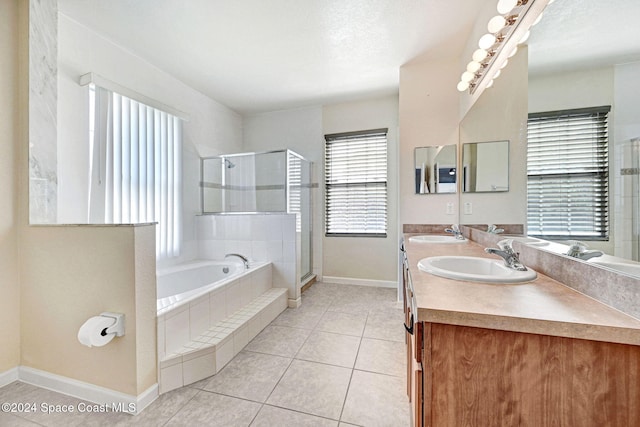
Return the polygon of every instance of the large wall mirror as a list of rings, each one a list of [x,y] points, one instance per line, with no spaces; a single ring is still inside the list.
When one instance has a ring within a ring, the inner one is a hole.
[[[497,141],[493,142],[469,143],[462,144],[462,191],[466,193],[475,192],[503,192],[509,190],[509,141]]]
[[[590,248],[605,252],[604,256],[592,258],[588,262],[607,262],[610,255],[623,260],[640,261],[640,191],[640,175],[626,172],[638,167],[640,156],[637,139],[640,135],[640,83],[637,78],[640,73],[640,39],[634,31],[640,18],[640,1],[627,1],[567,0],[550,4],[539,25],[533,29],[529,44],[528,104],[530,113],[587,108],[602,106],[612,106],[608,118],[608,236],[604,239],[586,242]],[[562,43],[558,43],[560,24],[562,28]]]
[[[526,194],[526,118],[506,107],[500,110],[500,105],[511,102],[520,95],[518,81],[525,81],[528,91],[523,95],[528,113],[575,109],[611,105],[611,113],[608,119],[609,157],[609,233],[608,240],[586,242],[590,248],[603,251],[605,255],[585,261],[591,263],[604,262],[610,255],[623,262],[638,261],[640,252],[640,190],[640,175],[634,173],[640,164],[640,79],[640,38],[633,33],[640,18],[640,2],[630,1],[566,0],[549,5],[540,23],[532,29],[528,43],[528,71],[524,70],[505,89],[500,77],[494,87],[484,92],[472,109],[461,125],[461,144],[480,140],[507,139],[502,129],[505,122],[515,122],[525,136],[521,140],[511,139],[511,169],[510,194]],[[516,216],[506,223],[527,223],[526,212],[526,199],[502,203],[493,195],[484,193],[478,195],[462,193],[461,205],[468,200],[474,202],[474,214],[478,203],[492,200],[494,211],[521,212],[524,217],[522,222]],[[460,222],[470,224],[489,223],[489,219],[468,218],[461,211]],[[512,60],[503,71],[503,77],[511,72]],[[491,115],[485,107],[491,104],[495,109]],[[479,131],[493,128],[494,133],[486,132],[478,136]],[[479,107],[485,110],[482,115],[477,112]],[[474,126],[467,126],[473,120]]]
[[[433,194],[456,193],[457,189],[457,147],[453,145],[419,147],[415,149],[414,157],[415,159],[415,194]]]

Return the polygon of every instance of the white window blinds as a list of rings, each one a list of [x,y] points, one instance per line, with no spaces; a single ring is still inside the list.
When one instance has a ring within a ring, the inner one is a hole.
[[[364,236],[385,237],[387,228],[387,129],[325,135],[325,223],[327,236]]]
[[[549,238],[562,239],[573,238],[585,240],[607,240],[609,224],[608,203],[608,129],[607,120],[610,106],[583,109],[529,114],[528,123],[528,152],[527,163],[528,185],[528,234]]]
[[[156,254],[158,258],[165,258],[179,255],[181,242],[181,147],[182,141],[181,120],[177,117],[98,86],[92,86],[90,90],[91,120],[90,127],[91,147],[90,196],[89,216],[90,222],[115,224],[156,222]]]

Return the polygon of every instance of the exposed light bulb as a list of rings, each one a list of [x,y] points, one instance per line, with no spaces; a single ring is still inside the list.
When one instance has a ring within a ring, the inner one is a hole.
[[[501,70],[499,70],[494,74],[493,78],[494,80],[498,78],[501,74]]]
[[[493,86],[494,82],[493,78],[486,86],[486,88],[491,88]]]
[[[516,46],[511,52],[508,56],[508,58],[510,58],[514,56],[518,51],[518,47]]]
[[[466,68],[468,72],[474,73],[480,69],[481,68],[481,64],[480,63],[475,61],[472,61],[468,63],[467,68]]]
[[[512,10],[517,5],[518,1],[516,0],[499,0],[497,6],[497,11],[501,14],[506,14]]]
[[[508,60],[505,59],[503,64],[502,64],[500,68],[501,70],[505,68],[508,64]]]
[[[457,90],[461,92],[463,92],[469,88],[469,82],[460,81],[457,85]]]
[[[496,40],[496,37],[492,34],[484,34],[480,39],[478,45],[481,49],[485,49],[486,50],[495,44]]]
[[[480,62],[484,60],[488,55],[488,52],[484,49],[478,49],[473,53],[472,57],[473,61]]]
[[[461,76],[461,81],[465,82],[469,82],[474,79],[475,75],[475,74],[468,71],[465,71]]]
[[[530,31],[527,31],[521,39],[518,44],[522,44],[526,42],[528,39],[530,35]]]
[[[487,26],[489,32],[492,33],[496,33],[500,31],[507,25],[507,21],[506,20],[503,16],[499,15],[497,15],[490,19]]]

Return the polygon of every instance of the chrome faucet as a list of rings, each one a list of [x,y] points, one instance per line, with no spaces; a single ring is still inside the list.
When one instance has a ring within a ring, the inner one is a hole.
[[[487,232],[492,234],[496,234],[503,233],[504,231],[504,229],[500,228],[496,228],[498,227],[494,224],[490,224],[489,226],[488,224]]]
[[[230,253],[225,255],[225,259],[229,257],[233,256],[237,257],[241,259],[244,265],[245,269],[249,269],[249,261],[245,256],[235,253]]]
[[[512,247],[513,239],[504,239],[497,243],[499,249],[491,248],[485,248],[485,252],[496,255],[500,256],[504,259],[505,265],[509,268],[520,271],[527,271],[527,268],[523,265],[519,259],[519,253],[516,253]]]
[[[454,224],[450,227],[452,228],[447,228],[444,230],[446,233],[450,233],[453,234],[456,239],[460,240],[464,240],[465,238],[459,228],[458,224]]]
[[[585,243],[578,241],[569,241],[570,245],[569,249],[565,255],[583,260],[587,260],[591,258],[602,256],[604,252],[597,250],[587,250],[587,246]]]

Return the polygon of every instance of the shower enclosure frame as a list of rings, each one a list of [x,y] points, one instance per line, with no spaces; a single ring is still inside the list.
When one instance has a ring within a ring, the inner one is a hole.
[[[308,271],[302,273],[300,280],[304,283],[308,279],[313,276],[313,213],[312,194],[311,192],[314,187],[312,183],[312,174],[313,162],[308,160],[298,153],[289,149],[281,149],[256,152],[236,153],[204,157],[200,157],[200,210],[202,215],[259,214],[296,213],[291,211],[291,156],[294,157],[307,164],[309,168],[308,172],[309,176],[308,184],[301,182],[301,189],[307,184],[309,189],[308,214],[309,229],[307,232],[309,241],[308,246],[308,260],[309,266]],[[284,187],[284,195],[285,203],[284,210],[278,210],[262,211],[258,209],[252,210],[228,211],[223,210],[217,211],[205,211],[205,161],[218,159],[226,166],[221,166],[223,170],[221,178],[222,182],[221,187],[221,199],[222,207],[224,210],[225,196],[225,176],[224,169],[229,169],[233,168],[237,165],[231,159],[252,156],[279,154],[284,154],[286,161],[284,174],[285,178]],[[300,249],[302,252],[302,223],[300,227]],[[302,205],[299,214],[301,223],[302,221]],[[229,162],[231,166],[227,166],[225,162]]]

